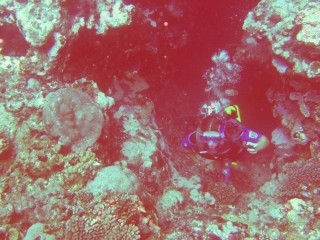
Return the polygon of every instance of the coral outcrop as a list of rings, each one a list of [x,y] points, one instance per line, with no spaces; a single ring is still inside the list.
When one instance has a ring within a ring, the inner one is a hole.
[[[43,105],[43,115],[45,126],[51,136],[55,137],[59,137],[59,145],[70,145],[73,151],[84,151],[88,147],[92,146],[100,136],[104,119],[100,108],[90,97],[90,96],[78,90],[70,88],[66,88],[50,93],[46,96],[44,107]]]
[[[0,56],[2,58],[1,62],[6,72],[13,71],[18,64],[21,69],[20,73],[27,74],[34,74],[39,76],[43,76],[47,73],[53,70],[57,70],[62,71],[64,63],[68,58],[69,54],[58,55],[62,48],[69,46],[82,28],[92,29],[96,29],[97,34],[105,34],[109,28],[116,28],[131,23],[131,13],[133,9],[133,5],[126,5],[121,1],[115,1],[99,0],[91,3],[90,1],[81,1],[79,9],[71,5],[69,1],[64,2],[57,0],[42,0],[40,1],[32,1],[24,2],[16,1],[2,2],[0,6],[1,7],[0,16],[0,26],[5,25],[16,25],[24,38],[30,45],[25,56],[17,57]],[[57,64],[57,58],[59,58],[59,67]],[[60,7],[63,3],[65,7]],[[68,18],[71,13],[72,17]]]
[[[298,1],[276,0],[269,1],[263,0],[248,14],[244,22],[243,29],[256,39],[256,42],[264,42],[271,46],[271,50],[274,55],[273,65],[281,72],[289,71],[309,78],[319,78],[319,61],[317,58],[320,52],[319,37],[320,22],[319,17],[319,5],[317,1]],[[286,70],[282,71],[283,67]]]
[[[107,191],[106,193],[95,198],[91,195],[87,193],[80,193],[75,196],[72,206],[73,215],[67,222],[65,226],[65,238],[70,239],[141,239],[142,235],[146,236],[151,235],[157,236],[157,234],[150,224],[152,224],[150,216],[146,212],[144,208],[136,197],[123,194],[116,194]]]

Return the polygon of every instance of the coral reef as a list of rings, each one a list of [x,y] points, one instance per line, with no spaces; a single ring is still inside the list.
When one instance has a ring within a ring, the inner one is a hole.
[[[296,74],[302,75],[308,78],[319,78],[319,63],[317,60],[320,50],[319,43],[319,4],[315,1],[295,1],[279,0],[265,1],[263,0],[248,14],[243,25],[243,29],[249,33],[258,42],[267,42],[271,47],[275,59],[282,59],[275,64],[276,68],[280,70],[279,66],[287,68],[283,72],[290,71]]]
[[[207,92],[214,92],[220,102],[237,93],[226,88],[235,87],[241,82],[241,74],[248,62],[257,61],[276,68],[280,75],[274,75],[280,84],[268,87],[267,96],[277,126],[272,133],[273,148],[269,152],[253,156],[239,156],[238,166],[232,166],[229,182],[225,183],[223,174],[224,162],[212,161],[179,150],[179,138],[190,126],[185,116],[192,107],[186,103],[187,96],[193,102],[194,98],[179,88],[169,85],[179,72],[168,59],[178,57],[178,49],[187,45],[188,31],[180,26],[182,16],[188,20],[187,25],[192,25],[184,13],[192,5],[173,0],[152,2],[153,8],[147,8],[138,0],[137,7],[120,0],[82,0],[77,2],[70,0],[0,0],[0,30],[11,30],[15,34],[1,36],[0,75],[0,239],[247,239],[320,239],[319,163],[320,151],[319,33],[319,7],[317,1],[262,0],[247,16],[243,26],[245,32],[241,45],[232,59],[227,50],[218,50],[212,57],[212,64],[202,77],[207,81]],[[155,102],[160,94],[164,95],[163,109],[156,108]],[[68,69],[69,60],[81,62],[73,69]],[[96,48],[91,57],[97,62],[87,61],[86,54]],[[74,51],[73,43],[84,40],[84,44]],[[152,65],[157,68],[140,71],[142,65]],[[11,41],[17,44],[16,48],[2,43]],[[103,69],[96,72],[98,62]],[[188,75],[182,85],[188,85]],[[271,158],[272,170],[267,167]],[[78,72],[77,66],[87,70]],[[175,98],[169,99],[169,90]]]
[[[51,235],[44,233],[43,231],[45,227],[45,225],[41,223],[35,223],[29,228],[24,239],[30,239],[30,240],[38,238],[49,240],[55,240],[55,237]]]
[[[65,47],[69,46],[82,28],[91,29],[95,27],[97,34],[105,34],[110,27],[116,28],[131,23],[131,13],[133,9],[133,5],[125,5],[122,1],[112,0],[114,1],[100,0],[93,3],[89,1],[81,1],[79,10],[74,9],[66,3],[67,7],[61,7],[62,2],[58,0],[43,0],[41,1],[31,1],[25,2],[13,1],[1,3],[0,20],[0,26],[7,24],[17,26],[23,36],[30,46],[27,52],[26,56],[16,57],[1,56],[1,64],[6,72],[17,71],[16,67],[21,68],[21,73],[26,74],[34,74],[38,76],[43,76],[49,72],[54,70],[62,71],[65,63],[70,55],[66,54],[62,55],[58,53]],[[56,64],[59,59],[59,65]],[[68,18],[71,13],[72,17]]]
[[[314,190],[317,189],[317,183],[318,183],[320,179],[319,175],[320,169],[320,162],[316,159],[297,161],[291,164],[285,165],[282,173],[283,177],[283,184],[281,190],[281,195],[283,198],[302,197],[311,198],[314,193]]]
[[[237,191],[234,186],[230,185],[227,185],[221,182],[219,183],[210,183],[209,186],[210,192],[215,199],[216,199],[216,203],[220,205],[235,205],[236,201],[237,201],[239,196]]]
[[[43,107],[43,115],[45,126],[51,136],[55,137],[59,137],[58,143],[61,145],[70,145],[73,151],[84,151],[87,147],[92,146],[100,136],[103,123],[103,116],[99,107],[90,97],[90,96],[78,90],[70,88],[65,88],[48,94],[45,99],[45,103]]]
[[[124,131],[128,136],[128,139],[122,144],[122,148],[121,153],[126,157],[128,162],[134,164],[143,165],[143,167],[150,168],[154,161],[152,157],[157,149],[157,145],[158,139],[153,129],[156,129],[157,127],[154,123],[152,114],[153,112],[153,106],[151,102],[147,102],[145,106],[137,105],[133,107],[129,105],[122,105],[114,115],[115,118],[119,120],[122,119]]]
[[[130,23],[130,13],[134,7],[132,6],[134,5],[125,5],[122,1],[118,1],[98,0],[96,3],[97,11],[100,15],[99,19],[95,25],[98,34],[106,33],[105,32],[109,29],[107,28],[111,27],[115,28]]]
[[[131,196],[123,194],[117,194],[109,192],[105,192],[105,193],[93,199],[93,195],[86,193],[80,193],[74,197],[74,202],[71,206],[74,213],[72,217],[67,222],[65,226],[65,237],[68,239],[141,239],[141,235],[147,236],[152,233],[155,237],[157,234],[150,226],[151,222],[151,218],[147,215],[145,210],[139,201],[136,196]]]
[[[86,191],[91,192],[95,195],[102,194],[107,190],[118,192],[135,194],[138,188],[138,180],[134,173],[129,169],[122,166],[108,166],[110,167],[103,168],[99,171],[93,181],[89,181],[85,188]]]
[[[41,4],[36,4],[32,1],[25,3],[15,2],[15,15],[16,23],[19,29],[23,35],[27,42],[29,42],[31,46],[36,47],[42,46],[45,42],[49,35],[57,26],[61,21],[61,17],[60,13],[61,9],[57,1],[41,1]]]

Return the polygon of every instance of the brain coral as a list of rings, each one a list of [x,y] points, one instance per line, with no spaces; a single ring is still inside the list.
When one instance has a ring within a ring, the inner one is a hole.
[[[71,146],[72,150],[75,152],[84,150],[96,142],[101,133],[103,122],[103,116],[100,108],[91,98],[88,94],[72,88],[65,88],[48,94],[45,100],[46,100],[43,110],[43,116],[45,125],[48,133],[54,137],[59,137],[59,144]]]

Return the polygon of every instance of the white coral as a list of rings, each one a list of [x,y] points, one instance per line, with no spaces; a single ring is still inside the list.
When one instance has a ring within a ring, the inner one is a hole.
[[[100,15],[99,23],[95,25],[98,34],[102,34],[105,33],[108,28],[111,27],[115,28],[124,25],[129,24],[131,20],[130,15],[131,12],[134,7],[133,5],[126,5],[120,0],[97,0],[97,10]]]

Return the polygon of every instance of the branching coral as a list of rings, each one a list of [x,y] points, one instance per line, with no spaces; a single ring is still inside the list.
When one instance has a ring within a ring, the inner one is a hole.
[[[80,193],[75,196],[72,207],[73,215],[67,222],[65,226],[65,234],[66,239],[77,239],[81,240],[92,239],[100,240],[107,239],[141,239],[141,232],[140,227],[144,228],[143,229],[142,233],[147,234],[149,233],[156,234],[150,230],[150,226],[153,226],[149,216],[147,216],[144,208],[136,196],[132,196],[110,192],[107,192],[106,196],[93,197],[90,193]]]

